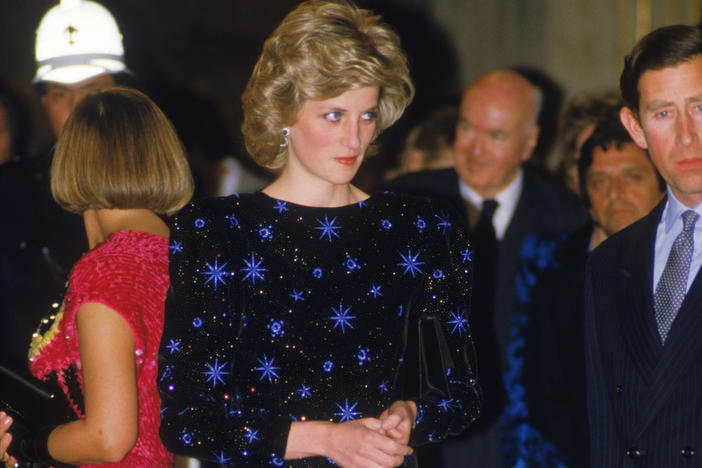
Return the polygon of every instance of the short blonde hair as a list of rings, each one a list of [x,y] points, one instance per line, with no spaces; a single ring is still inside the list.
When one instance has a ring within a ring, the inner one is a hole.
[[[369,10],[361,9],[348,1],[310,0],[302,3],[286,17],[267,40],[242,97],[243,117],[242,131],[247,150],[258,164],[271,168],[282,167],[287,159],[287,149],[283,145],[282,127],[294,124],[304,101],[308,99],[329,99],[350,90],[368,86],[378,86],[380,91],[375,137],[398,120],[414,96],[414,88],[410,78],[406,55],[401,48],[398,35]]]
[[[154,102],[141,92],[127,88],[113,87],[85,97],[72,112],[59,139],[51,168],[51,190],[54,198],[64,209],[80,212],[90,209],[148,209],[160,214],[171,215],[184,206],[193,195],[193,181],[183,147],[171,123]]]

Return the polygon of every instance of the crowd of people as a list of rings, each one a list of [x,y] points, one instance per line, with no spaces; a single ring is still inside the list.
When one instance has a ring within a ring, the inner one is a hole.
[[[289,13],[267,39],[242,96],[244,143],[261,172],[234,158],[207,176],[181,128],[138,87],[135,75],[125,64],[120,29],[109,11],[94,0],[64,1],[47,12],[37,30],[35,89],[58,143],[42,155],[26,158],[22,106],[11,92],[0,88],[0,216],[9,223],[0,233],[0,459],[6,467],[111,465],[129,467],[215,466],[366,467],[702,467],[702,441],[699,344],[702,241],[702,29],[680,25],[659,28],[641,39],[626,58],[617,93],[578,95],[567,104],[559,131],[562,165],[550,175],[531,162],[539,141],[545,96],[539,84],[518,69],[496,69],[473,79],[455,104],[438,107],[408,133],[398,166],[372,191],[353,182],[365,158],[384,151],[377,138],[400,119],[416,93],[399,35],[376,14],[345,0],[305,0]]]

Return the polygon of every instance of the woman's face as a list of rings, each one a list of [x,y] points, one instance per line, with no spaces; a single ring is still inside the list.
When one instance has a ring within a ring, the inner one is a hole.
[[[347,91],[333,98],[322,100],[309,99],[304,101],[296,122],[290,127],[290,134],[288,138],[288,159],[284,172],[288,172],[295,177],[296,183],[313,184],[323,183],[337,185],[348,184],[357,172],[375,132],[378,107],[379,88],[375,85]]]

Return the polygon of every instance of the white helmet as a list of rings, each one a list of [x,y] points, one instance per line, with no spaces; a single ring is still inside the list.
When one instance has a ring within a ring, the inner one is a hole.
[[[109,11],[96,2],[84,0],[61,0],[60,4],[50,9],[43,17],[36,31],[36,50],[37,72],[34,82],[51,81],[67,84],[72,84],[101,75],[127,71],[123,58],[124,53],[121,34],[115,20]]]

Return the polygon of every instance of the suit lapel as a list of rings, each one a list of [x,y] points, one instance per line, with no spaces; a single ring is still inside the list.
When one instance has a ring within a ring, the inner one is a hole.
[[[667,403],[670,393],[677,387],[678,381],[686,372],[693,363],[697,362],[702,351],[702,315],[699,310],[702,299],[702,277],[698,271],[695,279],[683,302],[669,333],[659,361],[653,372],[654,377],[651,383],[641,411],[642,418],[638,423],[634,438],[638,437],[647,427],[663,405]]]
[[[657,332],[653,310],[652,277],[655,240],[656,231],[664,203],[662,203],[632,229],[638,229],[641,234],[633,236],[636,240],[627,246],[627,250],[621,256],[621,262],[617,265],[616,282],[622,293],[617,295],[618,301],[616,310],[619,329],[642,378],[646,381],[652,374],[657,363],[662,349]]]

